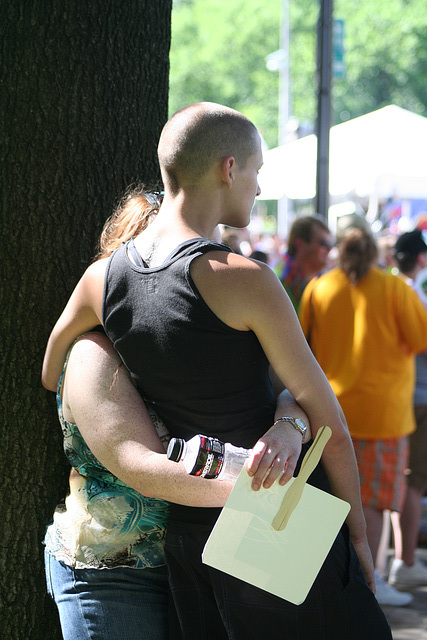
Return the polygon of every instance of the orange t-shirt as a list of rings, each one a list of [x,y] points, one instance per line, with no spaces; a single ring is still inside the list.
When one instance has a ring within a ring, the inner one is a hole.
[[[415,363],[414,354],[427,348],[427,313],[414,291],[399,277],[374,268],[356,285],[352,285],[341,269],[336,268],[309,283],[304,291],[299,310],[300,321],[305,335],[310,335],[310,344],[314,354],[327,377],[344,411],[352,437],[367,439],[382,439],[400,437],[416,430],[413,410],[413,395],[415,376]]]

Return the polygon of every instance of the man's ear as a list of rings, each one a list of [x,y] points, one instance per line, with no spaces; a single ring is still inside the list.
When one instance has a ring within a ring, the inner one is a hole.
[[[297,252],[301,247],[304,241],[302,238],[296,237],[293,240],[293,244]]]
[[[422,268],[426,268],[427,266],[427,252],[422,252],[418,254],[417,259],[417,264]]]
[[[227,156],[222,160],[221,165],[221,178],[226,184],[230,189],[234,181],[236,162],[234,156]]]

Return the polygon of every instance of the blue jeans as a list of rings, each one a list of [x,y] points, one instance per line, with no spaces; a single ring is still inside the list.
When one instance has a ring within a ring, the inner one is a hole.
[[[64,640],[151,640],[168,640],[168,588],[166,567],[141,569],[124,568],[104,569],[74,569],[57,560],[45,550],[45,566],[48,592],[56,603],[59,613],[62,632]]]

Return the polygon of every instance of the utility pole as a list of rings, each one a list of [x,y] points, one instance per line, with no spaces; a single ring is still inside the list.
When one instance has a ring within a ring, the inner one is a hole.
[[[289,40],[289,0],[282,0],[281,5],[280,49],[286,53],[286,62],[281,68],[279,74],[279,146],[285,144],[287,140],[287,129],[289,117],[289,66],[290,61]],[[278,232],[281,237],[286,238],[289,230],[289,201],[286,193],[278,202]]]
[[[278,125],[278,145],[280,146],[285,144],[287,140],[287,129],[289,117],[289,105],[290,101],[289,97],[290,93],[289,88],[289,66],[290,61],[289,48],[290,31],[289,22],[289,0],[281,0],[280,37],[280,49],[270,54],[266,58],[266,65],[269,71],[279,71],[279,102]],[[286,238],[288,234],[288,203],[288,199],[286,194],[278,200],[277,219],[277,230],[280,237]]]
[[[331,82],[332,74],[331,70],[332,50],[332,26],[333,0],[320,0],[320,8],[318,25],[317,68],[318,91],[317,128],[317,161],[316,184],[315,211],[327,220],[329,205],[329,138],[331,114]]]

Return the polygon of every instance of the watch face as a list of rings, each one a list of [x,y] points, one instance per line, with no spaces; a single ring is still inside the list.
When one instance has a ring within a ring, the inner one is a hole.
[[[296,417],[295,421],[298,426],[304,431],[304,433],[306,432],[307,428],[303,421],[301,419],[297,418]]]

